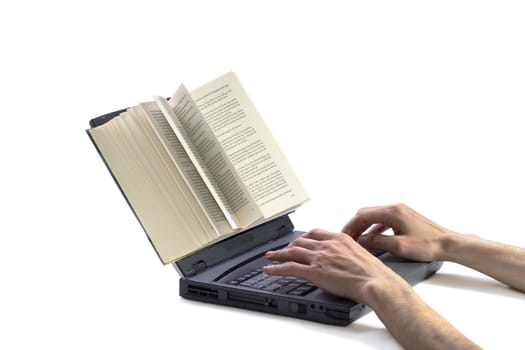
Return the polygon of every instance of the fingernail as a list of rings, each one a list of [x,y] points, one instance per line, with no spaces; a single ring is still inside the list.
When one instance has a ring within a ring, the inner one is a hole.
[[[272,255],[276,252],[274,251],[267,251],[265,255],[267,256]]]

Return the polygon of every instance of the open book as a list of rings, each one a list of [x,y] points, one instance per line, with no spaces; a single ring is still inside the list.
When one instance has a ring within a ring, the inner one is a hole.
[[[171,98],[154,97],[154,101],[138,104],[101,125],[89,129],[88,133],[107,165],[142,225],[162,262],[167,265],[212,243],[292,211],[308,199],[303,187],[235,74],[230,72],[191,92],[181,85]]]

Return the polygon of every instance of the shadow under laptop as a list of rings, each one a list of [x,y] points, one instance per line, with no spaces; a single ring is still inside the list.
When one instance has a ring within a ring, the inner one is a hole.
[[[346,326],[337,326],[273,314],[206,303],[184,299],[177,300],[186,307],[197,308],[196,314],[206,314],[208,324],[216,324],[227,319],[229,326],[239,327],[247,324],[251,328],[255,326],[264,329],[271,329],[273,339],[279,339],[294,342],[296,337],[303,339],[308,336],[314,344],[322,339],[329,343],[331,339],[340,339],[344,342],[351,340],[351,344],[362,343],[364,348],[388,350],[401,350],[402,348],[381,323],[374,314],[370,313]]]

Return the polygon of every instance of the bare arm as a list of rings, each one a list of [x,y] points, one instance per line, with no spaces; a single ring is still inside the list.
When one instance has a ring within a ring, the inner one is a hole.
[[[266,253],[269,259],[286,262],[280,265],[272,265],[265,267],[265,272],[274,275],[288,275],[306,279],[327,291],[334,294],[367,304],[372,308],[403,347],[407,349],[480,349],[421,300],[407,283],[378,259],[373,256],[346,233],[333,233],[315,228],[282,250]]]
[[[483,239],[473,235],[469,235],[453,234],[443,239],[443,251],[439,256],[439,260],[450,261],[464,265],[479,271],[487,275],[520,291],[525,292],[525,249]]]
[[[377,293],[373,293],[374,299],[369,304],[390,332],[405,349],[480,349],[480,347],[467,338],[454,327],[445,319],[420,299],[410,286],[394,286],[390,285],[388,288]]]

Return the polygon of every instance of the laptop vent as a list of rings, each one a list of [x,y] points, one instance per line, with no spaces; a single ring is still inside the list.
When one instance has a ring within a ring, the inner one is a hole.
[[[203,297],[207,298],[218,299],[218,291],[210,288],[193,285],[188,285],[187,287],[187,291],[188,295]]]

